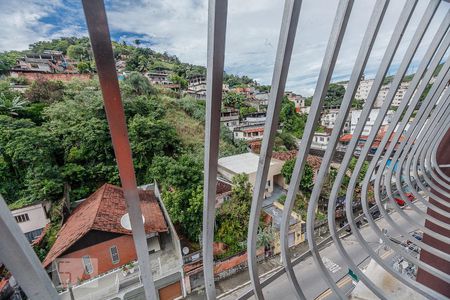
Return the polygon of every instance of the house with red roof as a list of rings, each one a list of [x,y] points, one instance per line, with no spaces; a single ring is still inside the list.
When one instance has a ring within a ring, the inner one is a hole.
[[[115,290],[119,296],[123,286],[132,287],[140,284],[136,250],[134,244],[127,207],[122,188],[109,184],[105,184],[77,206],[58,232],[56,240],[43,262],[43,266],[50,272],[53,280],[60,283],[61,287],[73,286],[71,293],[81,293],[77,296],[83,297],[83,282],[96,282],[95,288],[85,290],[101,295],[111,290]],[[160,199],[160,195],[156,186],[152,184],[152,188],[139,190],[140,205],[146,234],[148,250],[154,274],[155,285],[163,294],[170,290],[170,294],[180,296],[182,295],[181,281],[182,277],[182,260],[179,240],[168,215]],[[164,300],[174,298],[159,297]],[[127,293],[126,288],[121,294]]]

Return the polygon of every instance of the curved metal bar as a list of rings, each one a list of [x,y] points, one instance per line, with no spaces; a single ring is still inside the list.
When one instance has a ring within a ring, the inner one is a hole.
[[[316,207],[317,202],[322,188],[325,177],[332,159],[338,138],[347,118],[356,89],[364,70],[387,8],[390,1],[378,0],[375,5],[364,36],[347,89],[344,96],[336,123],[329,141],[327,149],[322,160],[322,162],[309,202],[309,207]],[[291,208],[289,207],[283,211],[283,216],[281,228],[282,237],[281,241],[282,249],[282,259],[287,270],[287,274],[293,273],[292,264],[286,262],[290,259],[288,249],[288,242],[286,238],[289,224],[289,216],[291,212]],[[344,296],[328,272],[320,257],[319,251],[317,247],[317,244],[313,238],[309,238],[310,246],[310,250],[316,263],[321,270],[330,288],[343,299]],[[307,227],[314,228],[315,212],[313,209],[313,215],[307,215]],[[290,187],[295,193],[295,187]],[[288,190],[288,198],[291,196]],[[295,194],[292,203],[295,201]],[[302,158],[297,155],[297,159]],[[295,276],[293,279],[296,282]],[[298,190],[298,184],[296,189]]]
[[[400,154],[404,151],[408,151],[410,144],[407,143],[410,139],[414,140],[419,132],[420,131],[414,131],[418,128],[422,128],[424,122],[419,117],[423,115],[428,107],[426,106],[421,106],[418,113],[416,118],[411,122],[410,126],[403,136],[404,140],[400,142],[398,149],[394,155],[392,161],[395,165],[400,157]],[[435,95],[440,95],[443,91],[446,85],[446,83],[450,78],[448,72],[450,65],[449,63],[446,63],[439,74],[423,103],[428,103],[432,100]],[[427,207],[429,207],[429,203],[415,190],[412,184],[409,180],[409,173],[406,180],[409,187],[412,191],[415,196]],[[403,200],[407,200],[406,196],[400,188],[399,193]],[[397,182],[397,186],[400,187],[400,177],[398,172]],[[400,166],[404,165],[401,158],[400,162]],[[392,169],[388,169],[388,173],[392,171]],[[416,207],[410,206],[414,209]],[[385,185],[389,188],[388,184]]]
[[[371,109],[376,99],[382,83],[385,76],[395,54],[417,3],[417,1],[407,1],[405,4],[390,40],[384,55],[365,104],[361,113],[360,120],[357,124],[350,142],[345,153],[332,188],[328,204],[328,220],[331,236],[338,250],[352,270],[360,279],[375,295],[381,299],[386,299],[384,292],[369,279],[359,268],[348,254],[339,238],[334,216],[336,208],[336,200],[342,183],[354,151],[357,145],[359,137],[363,130],[365,121],[368,117]]]
[[[7,268],[12,274],[20,285],[23,290],[30,299],[41,299],[56,300],[60,299],[49,277],[43,267],[36,254],[31,247],[28,241],[10,211],[3,197],[0,194],[0,234],[2,241],[0,244],[0,258]]]
[[[440,256],[448,260],[450,257],[449,255],[441,251],[437,250],[422,242],[415,239],[413,235],[405,230],[394,222],[381,203],[379,192],[376,192],[375,195],[375,199],[380,209],[384,215],[389,224],[404,236],[411,236],[414,243],[424,249],[430,252]],[[379,153],[383,150],[385,146],[387,141],[382,141],[375,156],[374,157],[369,167],[363,184],[362,196],[362,200],[363,205],[367,205],[367,200],[366,196],[368,191],[369,179],[374,171],[374,166],[373,162],[379,159]],[[381,163],[376,176],[374,188],[375,191],[380,191],[380,184],[383,172],[386,165],[387,159],[390,153],[386,152],[384,158]],[[399,108],[396,113],[401,114],[405,105]],[[391,133],[389,129],[384,137],[389,137]],[[425,226],[419,225],[419,227],[423,230]],[[405,97],[403,104],[409,99]],[[427,268],[429,266],[422,266],[423,268]],[[385,186],[389,189],[389,184]],[[395,126],[396,122],[394,121],[393,125]],[[393,203],[398,206],[394,201]],[[391,142],[391,147],[393,144]],[[394,116],[394,120],[396,119]],[[393,142],[395,143],[395,139]]]
[[[313,97],[311,108],[307,121],[302,139],[297,155],[296,161],[288,191],[284,209],[283,210],[280,233],[281,239],[281,250],[282,260],[291,285],[293,286],[297,296],[302,294],[299,284],[294,272],[289,253],[289,249],[287,235],[289,228],[289,222],[296,195],[297,195],[301,178],[303,173],[306,157],[309,151],[315,128],[321,113],[323,103],[339,52],[342,41],[348,22],[353,4],[353,0],[341,0],[339,4],[332,28],[318,80]],[[343,297],[343,295],[335,285],[331,287]],[[311,233],[307,230],[307,235],[312,237]],[[333,281],[329,278],[327,278],[328,283]],[[309,242],[313,238],[308,238]]]
[[[279,116],[287,76],[297,28],[301,6],[301,0],[286,0],[284,10],[273,75],[267,115],[267,119],[264,130],[264,136],[261,148],[260,156],[253,193],[249,225],[247,246],[249,271],[251,281],[257,299],[264,299],[258,274],[256,254],[256,249],[259,221],[262,205],[262,200],[266,186],[268,171],[272,154],[274,140],[278,126]],[[300,287],[298,297],[301,299],[305,299]]]
[[[406,152],[403,156],[399,156],[408,145],[408,144],[402,142],[399,148],[390,162],[400,170],[396,172],[396,179],[395,183],[398,188],[401,184],[401,174],[403,166],[403,162],[405,158],[408,154]],[[433,217],[428,215],[420,210],[414,205],[411,203],[402,190],[400,190],[399,193],[402,198],[405,202],[408,207],[410,207],[422,215],[426,219],[436,224],[445,225],[443,222]],[[392,177],[393,168],[388,168],[385,178],[385,185],[390,199],[393,204],[395,209],[399,209],[399,208],[395,200],[392,196],[391,186],[388,178]],[[410,133],[418,123],[414,121],[418,121],[423,116],[424,112],[425,105],[423,105],[417,114],[416,117],[410,126],[406,134]],[[433,99],[439,98],[440,94],[435,95]],[[395,143],[398,141],[394,138],[392,142]],[[389,151],[387,151],[386,156],[390,155]],[[426,200],[421,196],[421,200],[424,201]],[[433,235],[438,233],[430,233]],[[447,238],[441,237],[445,240]],[[401,209],[399,210],[404,214]],[[424,230],[428,232],[428,229]],[[447,78],[450,79],[450,77]]]
[[[368,204],[366,196],[368,192],[368,187],[376,167],[379,165],[378,171],[376,173],[374,186],[375,194],[375,199],[380,209],[385,211],[384,215],[389,224],[399,232],[406,236],[410,235],[415,240],[413,236],[393,221],[381,203],[379,191],[380,191],[380,185],[387,162],[400,134],[403,130],[410,116],[425,88],[428,82],[425,78],[416,93],[415,90],[424,72],[440,41],[447,30],[448,24],[444,27],[442,31],[436,43],[432,43],[431,47],[422,61],[400,105],[397,109],[393,118],[386,132],[379,145],[377,150],[370,163],[362,185],[362,197],[361,202],[367,206]],[[418,245],[427,250],[436,251],[428,245],[419,241],[413,241]],[[397,125],[407,105],[410,104],[405,116],[398,126]],[[393,133],[394,137],[385,153],[384,150]],[[399,208],[396,202],[391,198],[398,212],[406,216]],[[430,68],[426,77],[431,76],[435,69]],[[390,184],[385,184],[390,197]],[[441,57],[435,57],[436,64],[440,62]],[[450,35],[446,37],[447,42],[447,46],[450,41]],[[443,257],[450,256],[445,253],[439,253]],[[382,153],[385,157],[378,163]],[[444,54],[447,47],[445,47],[441,53]],[[423,230],[424,226],[417,224]],[[398,127],[398,131],[395,134],[394,132]],[[414,93],[413,99],[410,99]],[[410,220],[412,224],[415,221]]]
[[[225,43],[227,12],[228,0],[209,0],[208,5],[208,37],[207,60],[207,91],[205,127],[204,179],[203,240],[203,263],[205,287],[207,299],[211,300],[216,298],[214,279],[213,241],[214,237],[215,207],[217,176],[220,129],[220,113],[222,98],[222,91],[224,64]]]
[[[413,111],[433,74],[435,69],[441,60],[450,44],[450,34],[447,34],[443,44],[438,50],[439,45],[444,37],[450,24],[450,18],[445,18],[440,27],[421,62],[417,71],[399,107],[398,107],[391,124],[385,134],[378,148],[378,150],[373,157],[369,166],[363,186],[363,198],[367,190],[373,172],[375,172],[375,168],[379,166],[376,172],[374,190],[379,192],[381,179],[388,160],[406,126]],[[392,197],[391,185],[388,181],[389,173],[385,177],[385,184],[388,195],[394,205],[394,209],[405,219],[414,224],[427,231],[422,224],[420,224],[404,213]],[[399,125],[396,126],[402,115],[404,110],[408,105],[408,109]],[[425,218],[428,215],[414,206],[415,210]],[[388,142],[390,142],[388,148],[384,153],[384,150]],[[379,161],[381,155],[384,155],[381,164]],[[391,219],[389,215],[386,216],[389,223]],[[381,204],[379,209],[384,209]],[[430,67],[427,70],[429,63]],[[435,56],[436,51],[438,52]]]
[[[347,191],[345,207],[349,223],[352,230],[357,237],[361,245],[370,253],[373,258],[395,277],[402,282],[414,289],[419,293],[426,294],[426,290],[433,295],[437,294],[433,291],[431,291],[424,286],[419,287],[414,281],[409,278],[404,278],[397,273],[388,265],[383,261],[377,255],[367,243],[356,228],[356,224],[353,219],[352,206],[353,198],[352,200],[353,190],[357,182],[359,173],[363,165],[365,159],[370,149],[372,143],[375,138],[388,109],[393,99],[403,77],[430,22],[439,4],[439,0],[434,2],[430,2],[421,20],[414,36],[408,48],[397,72],[391,84],[389,92],[380,110],[366,142],[357,161],[356,165],[352,173]],[[362,206],[368,218],[371,227],[380,237],[388,245],[392,248],[398,250],[404,256],[414,260],[410,255],[401,249],[382,234],[378,227],[374,226],[373,222],[370,217],[365,205]],[[439,270],[432,270],[439,274],[443,273]],[[444,276],[447,274],[442,274]]]

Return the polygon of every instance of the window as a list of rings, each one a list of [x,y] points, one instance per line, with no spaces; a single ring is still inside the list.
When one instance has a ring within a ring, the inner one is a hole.
[[[43,231],[43,228],[35,230],[25,233],[25,235],[29,242],[31,242],[35,240],[36,238],[40,236]]]
[[[15,219],[17,223],[21,223],[24,222],[29,221],[29,218],[28,214],[23,214],[15,216]]]
[[[270,183],[271,183],[269,179],[267,182],[268,187],[269,186],[270,188]]]
[[[82,258],[84,267],[87,274],[91,274],[93,271],[93,267],[91,261],[90,256],[83,256]]]
[[[118,250],[116,246],[112,246],[110,249],[110,251],[112,262],[113,264],[117,264],[119,261],[119,255]]]

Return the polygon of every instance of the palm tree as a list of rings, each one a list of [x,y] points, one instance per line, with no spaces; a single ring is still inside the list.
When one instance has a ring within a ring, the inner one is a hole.
[[[4,93],[0,93],[0,112],[4,114],[7,114],[13,116],[17,116],[19,111],[23,110],[24,108],[28,103],[24,98],[23,100],[20,96],[16,96],[13,98],[8,98]]]

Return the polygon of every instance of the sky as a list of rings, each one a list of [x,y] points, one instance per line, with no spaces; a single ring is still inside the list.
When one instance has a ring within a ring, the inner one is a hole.
[[[115,40],[131,43],[136,39],[140,39],[143,45],[158,51],[176,55],[184,62],[206,66],[207,11],[208,7],[208,0],[105,0],[111,36]],[[229,0],[225,60],[225,69],[228,73],[250,76],[262,84],[270,84],[272,76],[284,2],[283,0]],[[0,0],[0,51],[27,49],[29,44],[42,40],[46,40],[66,36],[88,36],[80,0],[50,0]],[[320,69],[339,0],[303,0],[286,89],[307,96],[312,95]],[[348,26],[333,75],[333,81],[345,80],[349,77],[373,8],[376,0],[355,0]],[[366,78],[373,78],[405,2],[411,0],[391,0],[365,71]],[[389,73],[393,75],[430,0],[419,0],[401,44],[393,61]],[[450,3],[442,2],[439,7],[408,71],[410,73],[414,72],[433,36],[450,7]]]

